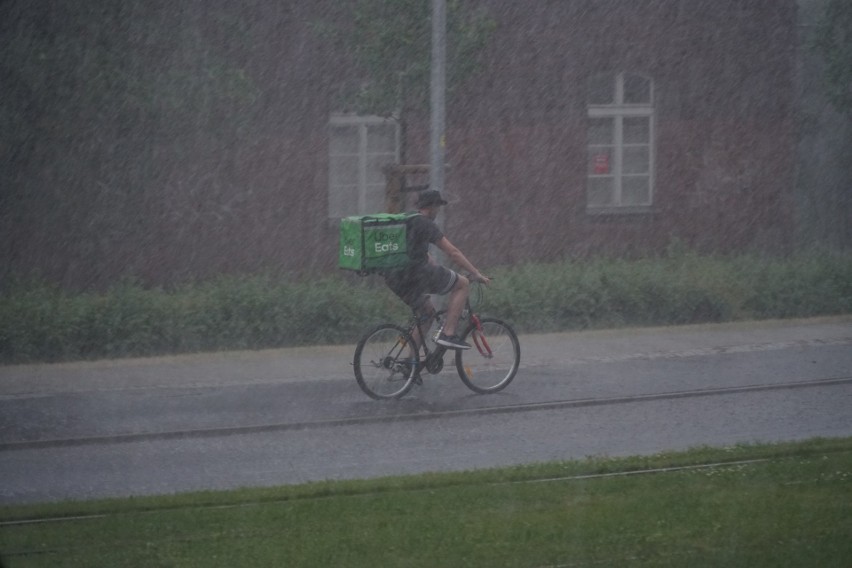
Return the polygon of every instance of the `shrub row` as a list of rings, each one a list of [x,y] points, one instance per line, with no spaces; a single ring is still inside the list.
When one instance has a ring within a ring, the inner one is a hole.
[[[546,331],[643,325],[668,325],[753,319],[786,318],[848,313],[852,310],[852,255],[828,254],[781,259],[747,255],[735,257],[715,257],[684,253],[673,257],[637,260],[602,260],[577,263],[530,265],[498,272],[498,284],[488,290],[488,307],[513,322],[523,331]]]
[[[407,311],[376,277],[360,279],[344,274],[307,280],[284,280],[270,276],[228,277],[171,290],[148,289],[133,283],[121,283],[103,294],[69,294],[47,283],[21,282],[8,284],[0,296],[0,360],[3,364],[152,355],[215,350],[252,349],[327,343],[355,342],[362,330],[375,322],[389,320],[404,321]],[[685,253],[662,258],[638,260],[599,260],[493,268],[494,284],[487,290],[481,311],[513,322],[520,332],[531,332],[638,325],[663,325],[734,320],[816,316],[852,312],[852,255],[826,254],[777,259],[754,256],[706,257]]]
[[[121,283],[105,293],[70,295],[54,286],[39,282],[15,283],[0,296],[0,363],[10,363],[141,356],[234,349],[259,349],[273,347],[350,341],[356,335],[366,316],[382,313],[405,316],[386,296],[372,292],[368,283],[347,284],[338,278],[323,278],[308,282],[282,281],[266,276],[223,277],[210,282],[171,290],[147,289],[132,283]]]

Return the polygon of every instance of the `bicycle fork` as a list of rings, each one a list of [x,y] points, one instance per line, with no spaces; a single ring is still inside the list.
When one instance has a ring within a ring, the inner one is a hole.
[[[483,357],[488,358],[493,358],[493,352],[484,334],[481,322],[478,316],[474,314],[471,314],[471,320],[474,326],[475,327],[471,333],[471,337],[476,348]]]

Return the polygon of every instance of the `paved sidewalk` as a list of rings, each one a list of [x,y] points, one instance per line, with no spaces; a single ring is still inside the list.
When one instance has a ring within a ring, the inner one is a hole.
[[[354,345],[303,347],[257,351],[206,353],[162,357],[0,367],[0,397],[30,396],[49,393],[228,385],[262,384],[309,380],[352,379],[351,361],[354,349]],[[522,366],[545,366],[556,369],[597,361],[687,357],[714,353],[779,349],[798,344],[852,344],[852,315],[811,319],[758,321],[656,328],[638,328],[528,335],[521,335]]]

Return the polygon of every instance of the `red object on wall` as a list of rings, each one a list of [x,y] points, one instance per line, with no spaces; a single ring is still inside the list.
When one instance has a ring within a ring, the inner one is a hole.
[[[610,172],[609,163],[609,154],[599,154],[594,157],[594,174],[607,174]]]

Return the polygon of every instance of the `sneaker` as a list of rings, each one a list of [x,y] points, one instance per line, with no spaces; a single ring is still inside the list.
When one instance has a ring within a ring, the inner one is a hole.
[[[470,345],[460,340],[457,335],[448,336],[442,332],[437,339],[436,343],[450,349],[463,350],[469,349],[472,347]]]

